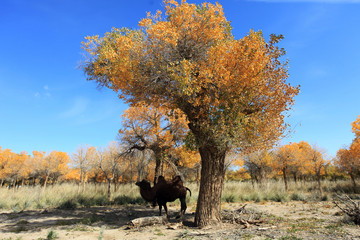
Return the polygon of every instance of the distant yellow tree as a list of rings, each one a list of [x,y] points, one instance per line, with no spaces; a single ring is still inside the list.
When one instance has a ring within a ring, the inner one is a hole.
[[[200,163],[200,155],[198,151],[195,151],[188,148],[184,145],[181,145],[181,146],[174,148],[171,149],[168,154],[172,159],[170,163],[174,165],[172,168],[176,173],[178,175],[185,175],[187,179],[191,179],[197,182],[201,181],[200,180],[200,172],[201,168]]]
[[[326,164],[325,169],[325,173],[326,177],[332,181],[336,181],[335,182],[340,179],[345,179],[347,176],[347,174],[342,170],[338,164],[337,165],[336,159],[334,159]]]
[[[15,189],[15,185],[19,182],[18,181],[23,179],[25,176],[26,170],[25,172],[24,164],[28,157],[28,155],[24,152],[23,152],[19,154],[13,152],[9,149],[4,149],[6,150],[0,151],[0,164],[1,168],[0,172],[0,176],[2,180],[2,184],[5,180],[10,185],[14,187]]]
[[[252,178],[247,170],[248,169],[242,168],[237,169],[239,170],[231,170],[226,173],[226,179],[228,180],[241,181],[245,180],[249,180]]]
[[[150,150],[153,152],[155,160],[155,170],[154,185],[157,181],[157,178],[161,175],[163,175],[163,168],[166,154],[169,149],[174,149],[176,145],[184,139],[187,131],[188,131],[187,122],[184,114],[179,111],[170,110],[164,107],[158,107],[148,106],[143,103],[140,103],[126,110],[122,116],[122,127],[119,131],[119,138],[121,142],[127,145],[130,151],[135,150],[143,151],[146,150]]]
[[[243,165],[249,173],[251,177],[251,179],[254,179],[257,183],[261,184],[263,180],[267,178],[268,176],[272,171],[272,164],[274,156],[272,153],[266,150],[259,150],[249,154],[245,155],[243,158]]]
[[[354,188],[358,187],[357,186],[356,181],[356,177],[358,177],[360,173],[360,141],[356,141],[351,144],[351,145],[349,149],[342,149],[338,150],[337,155],[337,163],[343,171],[345,171],[350,177],[352,181]]]
[[[76,151],[72,156],[72,161],[75,167],[79,169],[80,169],[80,179],[79,192],[80,190],[80,185],[82,185],[82,190],[84,193],[85,189],[85,184],[87,180],[87,176],[92,166],[91,159],[94,155],[96,151],[96,147],[91,147],[87,145],[83,145],[78,147]]]
[[[352,131],[355,135],[355,140],[356,140],[360,139],[360,114],[354,122],[353,121],[351,125],[352,127]]]
[[[23,151],[19,154],[17,154],[18,162],[21,163],[23,163],[19,166],[18,173],[18,180],[22,182],[19,182],[19,183],[22,187],[25,183],[25,180],[29,177],[30,171],[30,170],[28,167],[31,160],[31,157],[27,152]]]
[[[70,181],[70,182],[74,181],[76,182],[80,182],[80,169],[68,169],[70,170],[66,173],[64,177],[65,177],[65,181]]]
[[[309,174],[315,176],[315,178],[318,184],[318,188],[321,195],[323,192],[321,181],[322,176],[325,175],[325,169],[326,165],[328,162],[325,158],[325,150],[315,145],[311,147],[308,143],[304,142],[304,146],[305,145],[302,149],[302,159],[303,159],[306,170]]]
[[[297,166],[297,160],[299,152],[298,145],[299,144],[293,143],[289,143],[291,144],[284,145],[278,148],[275,152],[275,156],[272,163],[274,169],[278,171],[282,174],[285,186],[285,189],[287,192],[288,188],[288,176],[292,167]]]
[[[349,175],[352,181],[354,188],[357,188],[356,179],[360,174],[360,116],[358,116],[356,120],[351,124],[352,126],[352,131],[355,135],[355,137],[352,142],[349,148],[347,150],[346,148],[340,149],[337,153],[337,160],[336,162],[340,167],[343,170]]]
[[[2,150],[1,145],[0,147],[0,182],[1,180],[0,186],[4,186],[3,185],[5,181],[5,167],[7,163],[7,158],[5,156],[5,150]]]
[[[42,151],[35,151],[35,150],[31,152],[33,156],[31,159],[27,164],[27,166],[29,169],[29,177],[31,180],[33,185],[35,185],[37,181],[38,179],[39,181],[42,177],[41,172],[41,167],[43,160],[44,157],[45,159],[46,153]]]
[[[41,159],[39,171],[42,176],[43,180],[43,188],[45,189],[50,177],[53,181],[57,180],[59,176],[64,175],[67,173],[68,169],[68,164],[70,160],[70,159],[69,155],[65,152],[58,151],[54,150],[49,154]]]

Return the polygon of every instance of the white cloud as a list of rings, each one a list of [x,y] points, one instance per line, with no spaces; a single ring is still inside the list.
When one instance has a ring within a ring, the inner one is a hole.
[[[44,85],[41,90],[34,93],[33,96],[37,98],[43,99],[44,98],[50,98],[52,95],[49,90],[49,86],[48,85]]]
[[[69,109],[61,113],[60,116],[62,118],[71,118],[80,116],[86,112],[89,102],[89,100],[84,98],[77,98]]]
[[[107,124],[108,121],[114,121],[114,119],[120,121],[120,116],[123,109],[122,105],[119,105],[117,101],[106,99],[108,100],[94,100],[89,98],[83,97],[76,97],[71,103],[69,107],[62,112],[60,112],[58,116],[60,120],[66,121],[71,125],[76,126],[80,126],[92,124]]]

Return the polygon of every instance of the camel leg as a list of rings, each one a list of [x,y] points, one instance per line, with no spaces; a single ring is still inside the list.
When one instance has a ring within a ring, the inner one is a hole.
[[[166,214],[167,219],[169,219],[167,206],[165,201],[164,207]]]
[[[184,216],[185,214],[186,208],[187,210],[186,199],[184,198],[180,198],[181,205],[181,209],[179,215],[175,218],[179,218]]]
[[[161,214],[162,208],[162,204],[158,203],[159,207],[159,216],[163,215]]]
[[[152,207],[155,207],[157,203],[156,197],[152,202]]]

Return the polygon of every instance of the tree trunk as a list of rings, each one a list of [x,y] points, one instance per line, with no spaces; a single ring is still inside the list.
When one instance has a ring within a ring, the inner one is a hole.
[[[79,195],[81,188],[82,183],[83,185],[84,177],[84,173],[82,169],[81,168],[80,177],[80,181],[78,187],[78,193]]]
[[[285,190],[288,191],[288,186],[286,173],[286,169],[283,169],[283,179],[284,177]]]
[[[16,184],[16,179],[13,183],[13,192],[15,192]]]
[[[108,199],[110,202],[111,198],[111,179],[107,179],[108,181],[108,191],[107,196],[108,194]]]
[[[201,169],[201,174],[200,187],[195,217],[195,224],[199,227],[203,227],[207,225],[214,224],[218,224],[221,220],[221,201],[222,189],[224,180],[225,172],[224,170],[225,166],[224,164],[225,160],[226,150],[221,151],[215,146],[202,146],[199,150],[201,157],[202,168]]]
[[[85,190],[86,176],[86,173],[84,173],[82,183],[83,187],[82,191],[84,194]]]
[[[356,191],[357,185],[356,183],[354,174],[350,174],[351,179],[353,184],[354,191]]]
[[[320,174],[321,173],[317,174],[317,178],[318,186],[321,196],[323,193],[323,191],[321,183],[321,178]]]
[[[201,169],[200,164],[198,167],[197,165],[196,172],[196,183],[198,187],[200,183],[200,181]]]
[[[293,176],[295,184],[297,184],[297,174],[295,173],[293,173]]]
[[[44,182],[43,188],[42,192],[44,193],[47,185],[48,179],[48,175],[46,175]]]
[[[118,182],[119,177],[115,175],[113,182],[114,182],[114,192],[116,193],[117,192],[118,184],[119,180]]]
[[[161,174],[161,163],[162,161],[161,156],[161,152],[155,152],[154,150],[155,154],[155,158],[156,164],[155,168],[154,181],[154,186],[157,182],[158,178]]]

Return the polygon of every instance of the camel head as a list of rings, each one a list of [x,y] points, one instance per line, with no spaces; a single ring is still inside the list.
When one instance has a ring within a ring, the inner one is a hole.
[[[140,187],[140,189],[146,190],[150,190],[151,188],[151,186],[149,182],[145,180],[140,181],[142,182],[136,182],[136,185]]]

